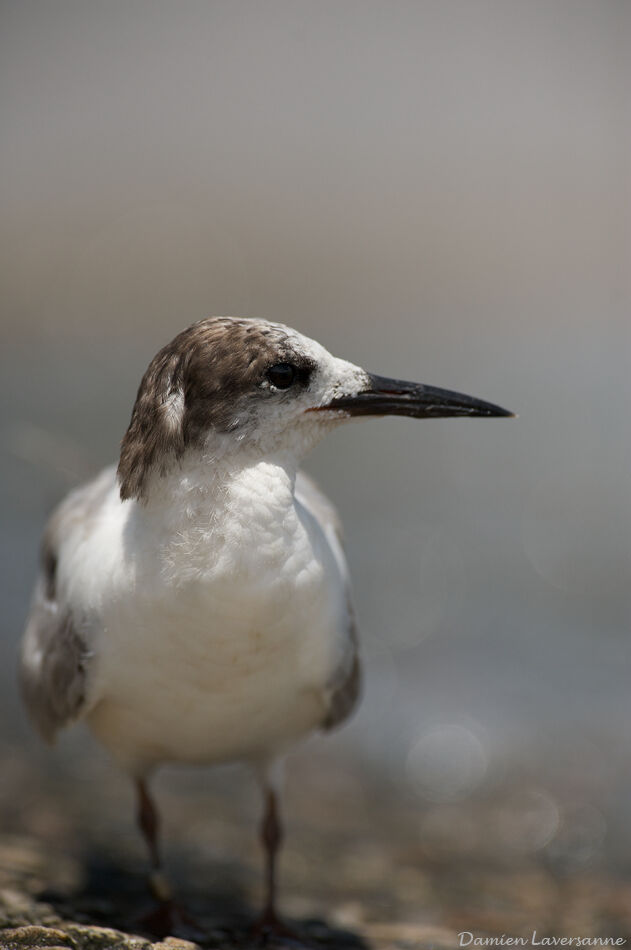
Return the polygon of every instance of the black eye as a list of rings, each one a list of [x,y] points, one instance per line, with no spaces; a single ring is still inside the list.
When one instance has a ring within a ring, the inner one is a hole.
[[[294,365],[287,363],[278,363],[269,368],[267,372],[267,377],[270,383],[276,388],[281,390],[288,389],[295,382],[297,374],[297,370]]]

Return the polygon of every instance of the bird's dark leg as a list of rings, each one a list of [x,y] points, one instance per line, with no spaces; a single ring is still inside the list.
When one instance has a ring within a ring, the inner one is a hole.
[[[276,920],[276,860],[283,836],[278,810],[278,805],[276,791],[267,788],[264,814],[261,826],[261,840],[263,845],[265,857],[265,899],[263,916]]]
[[[171,891],[167,880],[162,871],[162,865],[158,841],[159,833],[159,816],[144,779],[136,779],[137,801],[137,822],[149,850],[151,869],[149,877],[149,886],[154,897],[162,903],[169,903],[172,898]]]
[[[159,815],[145,781],[137,778],[136,782],[137,802],[137,822],[149,850],[151,869],[148,882],[152,895],[159,904],[147,914],[142,915],[139,922],[151,933],[159,937],[164,937],[176,934],[195,940],[203,936],[203,932],[192,917],[173,899],[169,883],[163,872],[159,843]]]
[[[159,843],[159,816],[144,779],[136,779],[137,803],[137,822],[149,851],[151,870],[149,876],[149,886],[152,894],[159,904],[149,913],[142,916],[140,923],[151,933],[160,937],[166,937],[178,931],[188,936],[192,927],[198,932],[194,923],[178,906],[173,899],[168,881],[162,870],[162,864]]]
[[[267,784],[264,789],[265,799],[263,819],[260,828],[260,836],[264,851],[265,869],[264,875],[265,883],[265,895],[262,913],[252,928],[254,935],[264,940],[269,936],[287,937],[293,940],[297,939],[296,934],[288,928],[278,916],[276,908],[276,860],[283,837],[283,831],[280,819],[277,792]]]

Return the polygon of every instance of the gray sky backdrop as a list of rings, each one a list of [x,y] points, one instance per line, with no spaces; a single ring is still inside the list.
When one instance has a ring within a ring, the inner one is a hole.
[[[377,421],[341,429],[317,450],[309,464],[343,515],[370,674],[363,712],[337,741],[421,802],[461,800],[498,776],[529,767],[536,792],[562,809],[568,795],[597,810],[608,840],[629,851],[631,786],[631,533],[629,407],[631,396],[631,134],[631,5],[623,0],[244,0],[164,2],[160,0],[5,0],[0,5],[0,256],[3,288],[1,374],[3,621],[0,707],[4,743],[38,753],[18,710],[13,659],[35,569],[37,540],[47,513],[71,483],[115,457],[140,376],[153,353],[183,326],[210,314],[253,315],[286,322],[373,371],[471,392],[520,412],[519,421]],[[61,756],[84,741],[76,734],[63,741]]]

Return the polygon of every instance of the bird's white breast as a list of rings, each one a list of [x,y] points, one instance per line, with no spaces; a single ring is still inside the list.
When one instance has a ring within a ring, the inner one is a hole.
[[[125,767],[138,772],[162,761],[211,762],[271,756],[317,726],[325,715],[326,685],[348,646],[344,581],[340,566],[316,519],[294,500],[291,480],[279,466],[261,463],[243,470],[217,493],[194,491],[181,482],[163,485],[166,496],[144,508],[110,499],[110,516],[104,516],[82,563],[88,568],[90,552],[110,552],[111,563],[104,589],[87,595],[100,614],[95,640],[95,703],[88,717],[92,729]],[[84,566],[85,589],[91,588]]]

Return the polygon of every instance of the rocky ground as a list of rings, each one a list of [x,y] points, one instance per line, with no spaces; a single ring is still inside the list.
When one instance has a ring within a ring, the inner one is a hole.
[[[421,805],[338,761],[301,755],[290,764],[287,797],[287,838],[281,865],[282,909],[305,946],[377,950],[457,947],[461,930],[479,935],[571,935],[631,938],[631,881],[607,871],[598,861],[555,860],[553,851],[525,847],[529,834],[538,832],[537,813],[521,839],[496,833],[495,816],[507,812],[506,788],[492,797],[459,805]],[[8,748],[2,756],[0,864],[0,949],[65,948],[71,950],[189,950],[199,947],[236,950],[253,946],[247,932],[260,897],[261,856],[256,842],[257,790],[240,770],[191,775],[173,772],[157,778],[156,791],[164,816],[166,861],[180,901],[196,925],[159,939],[142,923],[150,908],[144,881],[144,854],[133,825],[133,800],[125,781],[101,759],[91,758],[79,768],[66,758],[35,761]]]

